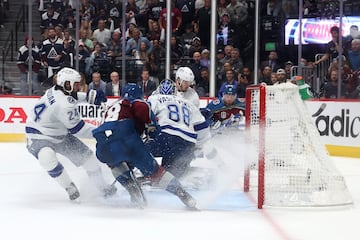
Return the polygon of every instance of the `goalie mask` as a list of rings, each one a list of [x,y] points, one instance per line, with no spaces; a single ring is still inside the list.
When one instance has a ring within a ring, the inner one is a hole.
[[[75,83],[80,83],[81,77],[79,73],[75,70],[71,68],[66,67],[64,68],[63,68],[57,73],[56,84],[57,85],[61,87],[62,87],[63,91],[64,91],[70,94],[73,92]]]
[[[159,85],[159,87],[158,91],[160,94],[167,95],[175,95],[176,93],[176,89],[175,84],[172,80],[168,79],[164,79]]]
[[[142,99],[143,97],[143,92],[141,86],[135,83],[129,83],[125,85],[123,91],[123,97],[132,101],[136,99]]]

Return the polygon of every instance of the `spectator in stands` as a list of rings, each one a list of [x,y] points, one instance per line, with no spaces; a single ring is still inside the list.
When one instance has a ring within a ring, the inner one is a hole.
[[[217,46],[221,48],[223,48],[228,44],[233,44],[233,38],[235,34],[235,25],[234,25],[230,22],[230,18],[228,13],[226,11],[221,17],[217,30]]]
[[[89,88],[87,83],[86,82],[86,78],[84,73],[80,73],[81,78],[79,86],[79,92],[83,92],[87,93]]]
[[[265,66],[269,66],[272,72],[276,72],[278,69],[282,67],[280,63],[278,61],[278,55],[276,51],[270,51],[268,57],[268,59],[261,62],[260,67],[262,69],[264,69]]]
[[[217,4],[217,12],[219,16],[221,16],[226,12],[228,11],[226,9],[228,2],[227,0],[219,0]]]
[[[80,37],[80,39],[82,34],[85,34],[84,38],[92,39],[93,31],[91,30],[90,23],[89,21],[81,21],[81,25],[79,31]]]
[[[64,51],[66,54],[64,56],[64,60],[62,66],[62,67],[66,67],[73,68],[75,67],[75,52],[74,48],[72,48],[69,41],[68,40],[64,40],[63,43],[64,47]],[[83,72],[85,69],[85,65],[83,65]]]
[[[142,87],[143,94],[144,92],[144,97],[147,97],[151,95],[153,91],[155,91],[157,87],[157,83],[150,77],[149,71],[147,68],[143,68],[141,74],[140,78],[142,79],[137,83]]]
[[[165,75],[165,71],[162,71],[163,69],[161,61],[159,58],[157,58],[155,51],[151,52],[149,56],[149,60],[147,64],[146,63],[146,67],[149,71],[150,77],[152,77],[157,84],[158,86],[160,78],[161,79],[164,79]]]
[[[247,8],[238,1],[236,0],[231,0],[229,4],[227,5],[226,10],[226,11],[229,15],[231,21],[234,26],[234,27],[238,27],[247,19],[248,15],[248,13]]]
[[[107,1],[106,14],[112,20],[114,24],[114,26],[119,26],[121,22],[122,18],[122,2],[119,0],[114,0],[112,1]]]
[[[201,74],[200,80],[198,84],[197,83],[195,87],[197,94],[198,92],[199,97],[209,97],[209,88],[210,84],[209,73],[209,69],[205,67],[203,67],[200,72]]]
[[[79,33],[80,35],[79,44],[82,43],[83,43],[86,50],[90,53],[92,53],[94,50],[94,44],[92,40],[88,37],[88,34],[86,30],[84,29],[82,30],[80,30]]]
[[[160,16],[160,14],[162,10],[165,6],[165,1],[153,0],[148,0],[148,27],[150,32],[152,30],[153,22],[157,22],[158,23]]]
[[[271,83],[269,84],[274,85],[277,81],[277,73],[275,72],[271,72],[271,78],[270,76]]]
[[[290,79],[291,77],[291,69],[294,64],[292,63],[294,62],[288,61],[284,64],[284,68],[286,75],[286,79]]]
[[[210,66],[210,51],[208,49],[204,49],[203,51],[202,49],[200,60],[200,64],[202,67],[203,68],[209,68]]]
[[[346,43],[345,39],[343,38],[342,44],[344,45],[342,46],[339,45],[339,41],[341,36],[339,32],[339,27],[335,26],[332,26],[330,30],[332,40],[327,43],[324,55],[318,60],[314,62],[315,65],[320,64],[318,63],[324,62],[330,59],[331,60],[337,57],[340,51],[342,51],[344,54],[344,47]]]
[[[242,71],[243,67],[244,66],[243,61],[240,55],[240,52],[238,48],[233,48],[231,51],[231,57],[229,61],[231,62],[233,70],[237,76],[238,73]]]
[[[179,35],[182,35],[185,31],[186,26],[191,25],[194,19],[195,15],[195,0],[175,0],[175,7],[179,9],[181,13],[182,17],[182,23],[179,28]]]
[[[218,97],[221,98],[223,94],[223,92],[225,89],[226,85],[233,85],[235,89],[238,85],[238,82],[234,75],[234,71],[232,70],[227,70],[226,73],[226,81],[222,83],[222,84],[218,92]]]
[[[225,54],[223,59],[222,60],[222,64],[223,64],[231,59],[231,53],[234,47],[231,45],[229,44],[225,46],[224,50],[224,54]]]
[[[71,34],[69,29],[64,29],[63,34],[63,41],[67,40],[69,45],[70,45],[72,49],[75,49],[75,41],[72,35]]]
[[[48,30],[48,38],[42,42],[41,53],[41,57],[43,66],[48,69],[47,70],[47,80],[44,85],[49,84],[51,87],[53,84],[53,75],[57,73],[60,69],[64,61],[66,53],[64,50],[63,40],[57,37],[56,34],[55,30],[53,27],[49,27]]]
[[[262,83],[263,82],[269,85],[272,85],[271,76],[272,71],[270,67],[271,66],[266,65],[262,70],[260,76],[259,83]]]
[[[89,72],[86,73],[90,75],[94,72],[98,72],[104,74],[108,74],[110,68],[111,68],[109,60],[106,53],[106,48],[100,43],[96,43],[95,48],[95,49],[91,54],[88,61],[88,66],[90,66]]]
[[[25,39],[24,45],[21,46],[18,51],[17,64],[20,71],[20,79],[21,95],[29,95],[29,88],[28,82],[29,70],[29,53],[30,39],[32,45],[31,49],[32,69],[32,79],[29,79],[32,85],[32,91],[30,94],[41,95],[41,87],[38,79],[38,75],[41,65],[41,60],[40,51],[34,42],[34,38],[31,39],[27,36]]]
[[[127,2],[125,10],[125,14],[127,23],[133,23],[137,25],[136,19],[136,15],[139,14],[139,9],[135,2],[135,0],[127,0]]]
[[[82,21],[89,21],[90,23],[90,20],[94,19],[94,18],[96,15],[96,9],[94,5],[88,0],[83,0],[81,1],[80,10],[80,17]]]
[[[244,78],[246,78],[249,83],[249,84],[253,84],[254,83],[253,74],[253,73],[250,67],[246,66],[244,66],[242,70],[242,74]]]
[[[351,48],[348,52],[348,57],[350,66],[353,72],[356,71],[360,71],[360,39],[353,39],[351,43]]]
[[[114,32],[111,34],[111,38],[106,44],[106,48],[107,56],[111,58],[113,63],[115,60],[115,58],[120,57],[122,54],[122,49],[121,36],[120,32]]]
[[[194,80],[196,84],[198,84],[200,80],[201,74],[200,72],[202,67],[200,63],[201,55],[201,53],[197,51],[196,51],[193,53],[192,62],[190,65],[190,68],[193,72],[194,76]]]
[[[180,63],[182,60],[183,54],[184,56],[184,51],[183,47],[180,42],[179,42],[177,37],[173,36],[172,35],[170,40],[171,56],[171,63],[174,64],[180,64]]]
[[[139,29],[135,28],[132,33],[132,38],[128,39],[126,45],[126,54],[131,56],[132,55],[134,50],[139,50],[140,44],[141,42],[145,42],[146,46],[147,44],[147,50],[149,54],[151,52],[153,47],[151,42],[145,37],[142,37],[141,38]]]
[[[233,68],[231,62],[232,61],[228,61],[226,62],[225,62],[220,70],[220,73],[217,80],[217,90],[219,90],[221,86],[226,80],[226,72],[229,70],[233,70]]]
[[[237,76],[237,83],[238,81],[237,90],[237,96],[240,98],[245,98],[246,88],[248,86],[252,84],[253,82],[251,78],[251,72],[249,67],[244,67],[242,72],[239,72]]]
[[[152,42],[153,48],[152,53],[154,53],[157,61],[159,61],[159,62],[165,59],[166,53],[166,52],[165,48],[161,45],[159,40],[153,40]]]
[[[334,69],[333,69],[330,74],[330,78],[328,82],[326,82],[324,89],[324,97],[327,98],[334,99],[338,98],[338,83],[339,85],[338,76],[338,70]],[[342,91],[340,94],[340,98],[343,98],[345,94],[345,87],[341,80],[340,82]]]
[[[135,63],[138,69],[140,69],[145,65],[148,63],[149,57],[148,59],[149,54],[148,51],[148,47],[146,43],[147,42],[141,41],[140,44],[139,49],[133,51],[133,55],[134,59],[136,59]]]
[[[110,82],[106,83],[105,91],[105,95],[108,96],[116,96],[120,97],[122,94],[122,90],[124,86],[122,85],[120,81],[118,72],[114,71],[110,73]]]
[[[282,2],[279,0],[268,0],[266,5],[265,6],[261,11],[261,15],[264,16],[268,15],[266,16],[283,17],[284,15],[284,13],[282,9]]]
[[[195,51],[196,53],[196,51],[201,53],[204,48],[201,43],[201,39],[199,37],[195,37],[192,39],[192,43],[189,49],[189,56],[192,57],[194,53]]]
[[[46,8],[46,12],[41,15],[41,18],[40,29],[42,33],[47,29],[50,27],[54,27],[62,24],[62,21],[60,13],[56,12],[51,4],[48,4]]]
[[[110,41],[111,37],[111,33],[110,31],[106,26],[105,20],[99,20],[98,23],[97,29],[94,30],[93,35],[93,41],[96,41],[105,45]]]
[[[178,31],[182,23],[182,15],[179,9],[175,7],[175,5],[174,1],[171,1],[171,26],[172,34],[174,34],[179,35]],[[159,24],[161,31],[165,31],[166,33],[167,20],[166,22],[167,12],[166,6],[163,8],[162,9],[159,18]]]
[[[148,38],[150,41],[156,40],[160,40],[161,34],[161,30],[158,22],[152,21],[152,27],[149,29]]]
[[[64,40],[63,28],[62,25],[57,25],[54,27],[56,34],[56,36],[61,39]]]
[[[209,49],[210,47],[210,40],[211,12],[211,0],[204,0],[204,6],[198,10],[194,20],[197,23],[200,30],[199,32],[199,36],[202,42],[201,42],[204,47]]]
[[[79,43],[78,47],[79,49],[78,55],[79,63],[79,72],[82,73],[86,74],[90,72],[89,69],[90,69],[89,62],[90,58],[90,54],[85,47],[86,46],[82,43]]]
[[[189,52],[191,51],[189,51],[192,44],[193,39],[197,36],[196,35],[193,31],[193,27],[192,24],[187,24],[185,27],[184,32],[180,37],[180,43],[183,45],[184,49],[184,56],[190,57]]]
[[[102,90],[105,94],[106,90],[106,82],[104,82],[101,78],[101,74],[99,72],[96,72],[92,73],[92,81],[89,85],[89,89],[100,90]]]
[[[359,29],[357,25],[351,25],[350,28],[350,34],[344,37],[346,44],[345,42],[346,48],[345,46],[346,50],[350,50],[351,48],[353,38],[354,39],[360,38],[360,34]]]
[[[285,70],[283,68],[279,68],[276,72],[277,78],[276,83],[285,83],[287,81],[286,74]],[[274,82],[273,84],[275,84]]]

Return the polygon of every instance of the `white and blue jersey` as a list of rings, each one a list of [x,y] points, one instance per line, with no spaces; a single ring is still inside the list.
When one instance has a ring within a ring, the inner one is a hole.
[[[69,133],[75,135],[78,137],[92,138],[91,130],[95,128],[91,125],[84,122],[80,117],[77,105],[78,101],[74,98],[72,96],[66,95],[60,90],[56,90],[57,86],[53,86],[52,88],[48,89],[44,95],[39,99],[31,111],[26,124],[26,137],[32,139],[36,139],[47,140],[54,143],[60,143]]]
[[[196,131],[194,128],[194,126],[203,122],[203,118],[198,108],[188,101],[175,95],[168,95],[156,94],[151,96],[147,99],[151,106],[151,109],[156,117],[157,123],[160,128],[162,132],[165,132],[169,134],[178,136],[182,138],[187,141],[191,142],[196,143],[197,135]]]

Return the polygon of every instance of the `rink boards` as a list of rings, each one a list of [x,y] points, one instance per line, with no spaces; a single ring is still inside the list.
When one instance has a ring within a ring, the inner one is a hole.
[[[360,110],[359,106],[360,102],[355,100],[349,101],[345,100],[341,101],[327,100],[313,100],[306,102],[310,113],[319,131],[321,140],[326,146],[330,154],[336,156],[356,157],[360,158]],[[25,141],[24,130],[26,120],[37,98],[36,97],[0,96],[0,142],[12,142]],[[103,115],[103,111],[100,107],[81,102],[79,105],[79,111],[82,118],[86,121],[96,126],[100,124]],[[204,98],[200,102],[202,108],[212,99]],[[114,101],[114,99],[109,99],[109,102]]]

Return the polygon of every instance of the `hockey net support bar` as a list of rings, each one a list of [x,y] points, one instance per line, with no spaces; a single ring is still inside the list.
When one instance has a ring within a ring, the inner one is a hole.
[[[256,153],[254,158],[246,161],[244,169],[244,192],[256,191],[259,210],[265,206],[307,207],[312,206],[334,206],[351,204],[352,200],[345,183],[344,179],[333,164],[332,160],[328,155],[325,145],[320,143],[320,136],[306,107],[299,94],[297,86],[291,83],[286,83],[270,86],[261,84],[248,87],[246,91],[246,132],[248,143],[255,148]]]

